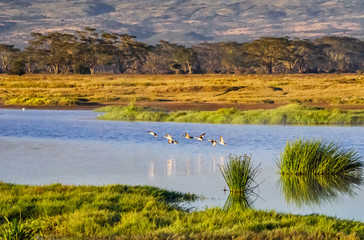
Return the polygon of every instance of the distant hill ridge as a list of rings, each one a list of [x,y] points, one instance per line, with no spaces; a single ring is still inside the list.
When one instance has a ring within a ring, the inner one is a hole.
[[[30,37],[30,32],[61,31],[71,31],[80,30],[87,26],[102,29],[108,32],[125,33],[137,36],[138,40],[152,44],[165,40],[184,45],[190,45],[206,41],[212,42],[227,41],[245,42],[265,36],[271,36],[276,37],[287,36],[303,38],[317,38],[325,35],[344,36],[349,36],[362,39],[364,35],[364,0],[309,0],[305,1],[293,0],[245,0],[241,1],[233,0],[141,0],[134,1],[128,0],[83,0],[79,1],[69,0],[0,0],[0,43],[10,43],[20,47],[25,46]]]

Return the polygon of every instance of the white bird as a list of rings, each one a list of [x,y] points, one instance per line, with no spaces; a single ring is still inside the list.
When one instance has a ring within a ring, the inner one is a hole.
[[[210,141],[213,145],[214,148],[216,146],[216,142],[218,141],[209,139],[207,140]]]
[[[22,111],[25,111],[25,108],[22,108]]]
[[[217,141],[218,143],[222,145],[226,145],[226,142],[225,144],[224,140],[222,136],[220,136],[220,141]]]
[[[193,139],[194,138],[187,133],[186,133],[182,136],[185,138],[189,139]]]
[[[148,133],[156,137],[157,137],[157,134],[151,131],[148,131]]]
[[[204,141],[203,136],[207,133],[204,133],[202,134],[198,137],[194,137],[197,139],[201,141]]]

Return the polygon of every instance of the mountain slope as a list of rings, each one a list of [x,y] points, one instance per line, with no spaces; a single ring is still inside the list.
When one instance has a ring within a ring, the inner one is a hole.
[[[27,42],[31,32],[60,31],[71,31],[80,30],[85,27],[91,27],[109,32],[126,33],[137,36],[138,40],[154,44],[163,39],[186,45],[196,44],[202,41],[209,41],[214,42],[231,40],[240,42],[247,41],[264,36],[287,36],[303,38],[316,38],[324,35],[349,36],[363,39],[364,33],[364,0],[309,0],[305,1],[291,0],[245,0],[241,1],[233,0],[140,0],[136,1],[128,0],[19,0],[0,0],[0,8],[2,12],[0,16],[0,43],[10,43],[23,47]]]

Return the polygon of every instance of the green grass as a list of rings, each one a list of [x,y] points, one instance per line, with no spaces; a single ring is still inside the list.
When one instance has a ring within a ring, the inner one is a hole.
[[[362,159],[354,149],[345,149],[337,143],[333,142],[328,143],[320,139],[309,140],[299,139],[293,142],[288,142],[277,163],[278,168],[281,174],[294,175],[332,175],[339,174],[355,176],[361,176],[363,169],[363,164]]]
[[[258,185],[255,180],[256,176],[258,175],[260,170],[259,166],[254,167],[251,161],[251,157],[250,157],[245,154],[243,156],[239,155],[234,155],[230,154],[225,164],[220,166],[220,170],[229,188],[230,193],[234,193],[243,194],[248,196],[252,194],[254,190]]]
[[[280,175],[279,185],[283,193],[288,204],[294,205],[298,207],[311,206],[327,206],[330,202],[335,201],[345,196],[354,196],[356,191],[362,183],[362,178],[360,177],[343,176],[339,175],[333,176],[322,175],[314,176],[304,176],[284,175]]]
[[[131,109],[129,107],[111,106],[96,109],[97,112],[106,112],[98,118],[104,120],[140,121],[182,122],[206,123],[225,124],[285,124],[308,125],[327,124],[350,125],[364,125],[364,111],[329,109],[320,109],[312,108],[299,104],[289,104],[278,108],[270,110],[253,110],[241,111],[234,108],[226,108],[215,111],[182,111],[172,112],[149,108],[141,107],[135,107]]]
[[[10,222],[20,218],[25,222],[36,221],[41,228],[45,239],[106,239],[247,239],[330,239],[334,238],[347,239],[359,239],[364,237],[364,223],[316,215],[303,216],[278,213],[274,211],[262,211],[249,208],[231,208],[227,210],[216,208],[190,212],[175,204],[181,201],[187,201],[196,199],[195,195],[172,192],[152,187],[129,186],[119,185],[93,186],[69,186],[58,184],[43,186],[34,186],[0,183],[0,212],[2,216],[0,220],[0,233],[4,233],[8,228],[8,224],[4,217],[8,218]]]
[[[27,240],[36,239],[36,236],[42,236],[42,227],[38,225],[36,221],[30,222],[28,221],[24,222],[20,219],[13,219],[11,223],[5,216],[5,220],[7,221],[7,225],[4,230],[2,234],[0,234],[0,240]]]

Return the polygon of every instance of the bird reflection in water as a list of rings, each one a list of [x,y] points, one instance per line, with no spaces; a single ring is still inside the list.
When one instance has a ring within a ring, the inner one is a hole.
[[[178,160],[172,157],[168,157],[162,164],[158,164],[158,162],[149,162],[148,175],[151,179],[158,175],[173,176],[177,174],[182,174],[186,176],[204,174],[212,174],[216,173],[218,164],[219,163],[224,161],[224,156],[214,156],[205,159],[202,155],[199,155],[194,158],[188,157],[184,160],[178,159]],[[177,163],[181,163],[178,165],[177,167]]]
[[[153,178],[154,176],[155,178],[156,172],[155,163],[153,162],[151,162],[150,164],[149,171],[149,175],[148,173],[149,177]]]

